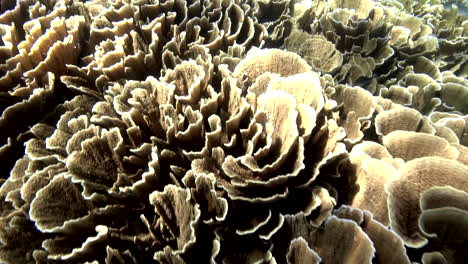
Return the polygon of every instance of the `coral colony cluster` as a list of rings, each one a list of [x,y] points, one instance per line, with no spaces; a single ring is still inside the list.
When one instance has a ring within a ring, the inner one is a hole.
[[[353,263],[466,263],[468,256],[468,21],[461,11],[467,1],[419,0],[316,0],[312,1],[264,0],[1,0],[0,31],[0,198],[0,263],[174,263],[289,263]]]

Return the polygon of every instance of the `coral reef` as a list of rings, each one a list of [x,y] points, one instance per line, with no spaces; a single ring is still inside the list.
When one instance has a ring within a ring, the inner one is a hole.
[[[462,1],[318,0],[188,0],[27,0],[1,1],[0,11],[0,262],[5,263],[444,263],[464,263],[468,241],[468,23]]]

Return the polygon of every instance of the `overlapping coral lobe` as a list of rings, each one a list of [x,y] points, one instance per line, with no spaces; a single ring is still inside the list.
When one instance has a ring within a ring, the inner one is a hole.
[[[25,132],[28,127],[39,121],[56,105],[64,101],[54,99],[63,97],[64,93],[61,88],[65,84],[69,89],[93,96],[102,97],[110,82],[114,82],[122,79],[135,80],[143,80],[149,75],[160,76],[162,71],[173,68],[183,60],[199,56],[201,47],[208,48],[210,54],[216,57],[218,63],[231,63],[243,54],[243,50],[254,45],[260,45],[265,34],[264,29],[258,23],[254,15],[257,11],[252,2],[210,1],[163,1],[89,1],[84,3],[66,0],[43,3],[34,1],[20,1],[9,10],[5,10],[0,19],[2,26],[2,53],[1,67],[2,77],[0,81],[5,99],[14,96],[4,108],[2,119],[2,149],[13,148],[19,134]],[[21,125],[11,125],[14,115],[21,117],[22,111],[35,114],[23,116],[28,121]],[[6,145],[8,138],[14,142]],[[52,104],[51,108],[43,106]]]
[[[35,1],[1,2],[0,29],[0,106],[3,112],[0,121],[0,158],[6,167],[0,190],[0,261],[7,263],[390,263],[433,262],[458,263],[466,259],[466,245],[468,137],[466,62],[466,19],[453,7],[444,7],[442,1],[305,1],[300,3],[284,0],[155,1],[151,0]],[[17,125],[21,117],[29,117]]]

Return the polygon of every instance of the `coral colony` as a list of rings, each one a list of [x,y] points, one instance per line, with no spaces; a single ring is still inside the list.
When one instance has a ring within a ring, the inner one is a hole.
[[[387,263],[468,263],[468,25],[466,1],[420,0],[303,0],[0,0],[0,200],[0,263],[125,263],[221,263],[336,264]]]

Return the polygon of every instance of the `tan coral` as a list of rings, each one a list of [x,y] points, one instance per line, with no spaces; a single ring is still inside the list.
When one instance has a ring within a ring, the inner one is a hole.
[[[447,127],[439,124],[432,124],[432,125],[434,128],[436,130],[434,135],[438,136],[445,139],[446,140],[450,143],[453,144],[459,144],[459,140],[460,141],[458,137],[455,133],[454,131]]]
[[[398,84],[406,88],[413,94],[411,103],[413,107],[422,113],[425,114],[432,112],[435,108],[441,104],[441,99],[438,98],[437,94],[441,92],[441,84],[437,80],[433,78],[429,75],[425,73],[408,73]]]
[[[396,168],[384,161],[373,159],[366,159],[360,165],[357,174],[357,182],[359,185],[359,191],[354,198],[350,206],[370,211],[378,221],[385,225],[389,225],[388,213],[386,203],[387,205],[387,195],[384,188],[385,184],[392,180],[394,174],[397,170]]]
[[[326,73],[333,72],[342,65],[343,60],[343,56],[340,51],[337,50],[332,42],[328,41],[323,35],[310,35],[306,33],[298,31],[294,31],[285,41],[285,46],[290,50],[299,54],[312,66],[314,70]]]
[[[321,259],[319,255],[313,250],[309,247],[307,242],[304,238],[300,237],[299,238],[293,239],[290,244],[288,252],[286,256],[288,264],[301,264],[312,263],[316,264],[320,263]]]
[[[432,156],[436,156],[448,159],[452,159],[454,160],[458,159],[460,153],[457,149],[449,144],[445,139],[425,133],[421,133],[410,131],[394,131],[383,137],[383,144],[394,158],[400,158],[405,161],[409,161],[418,158]]]
[[[176,254],[187,251],[189,247],[193,245],[196,241],[196,229],[200,220],[200,209],[192,204],[190,203],[191,199],[191,195],[189,191],[173,185],[166,185],[163,192],[153,192],[149,197],[150,202],[154,207],[155,211],[161,216],[152,228],[156,231],[164,232],[164,229],[168,229],[169,233],[175,238],[168,237],[168,239],[175,239],[176,244],[172,249]],[[160,252],[156,252],[155,257],[158,258]]]
[[[102,93],[109,84],[123,79],[138,80],[144,79],[148,75],[159,76],[165,74],[167,70],[173,69],[184,60],[192,59],[196,60],[200,55],[203,59],[210,60],[212,56],[217,58],[216,65],[222,60],[231,64],[243,56],[244,48],[260,44],[265,36],[265,27],[259,24],[253,17],[253,13],[247,10],[251,7],[234,2],[215,1],[211,4],[193,3],[180,0],[172,0],[162,5],[117,2],[109,4],[103,3],[94,3],[76,4],[83,13],[92,12],[92,21],[89,44],[85,48],[82,67],[70,66],[71,76],[66,77],[65,82],[69,87],[88,93]],[[95,45],[99,45],[99,52],[95,52]],[[218,19],[224,22],[218,23]]]
[[[392,17],[393,19],[393,24],[397,26],[402,26],[408,29],[409,29],[410,33],[409,38],[413,40],[417,39],[419,37],[423,37],[432,33],[432,32],[429,26],[424,24],[424,23],[421,19],[417,17],[412,15],[406,14],[402,12],[394,17]]]
[[[468,89],[466,84],[451,83],[447,83],[442,86],[441,93],[441,97],[442,101],[450,107],[462,113],[468,113],[468,107],[466,102],[468,101]]]
[[[435,186],[443,186],[448,185],[461,190],[468,191],[468,180],[466,176],[468,172],[468,167],[456,161],[446,159],[438,157],[424,157],[407,162],[404,166],[400,168],[394,179],[386,186],[388,194],[388,207],[391,226],[404,240],[407,245],[414,247],[418,247],[423,245],[428,241],[422,235],[418,229],[418,218],[421,213],[419,206],[419,197],[425,191]]]
[[[345,130],[347,135],[346,141],[350,144],[354,144],[362,139],[364,135],[363,131],[367,130],[370,126],[370,119],[376,108],[376,102],[371,93],[358,87],[352,87],[345,85],[340,85],[335,88],[335,93],[329,97],[338,103],[338,114],[340,116],[335,118]]]
[[[285,78],[280,78],[270,81],[267,87],[267,90],[278,90],[286,92],[294,96],[298,104],[303,104],[314,108],[318,113],[322,110],[324,106],[324,98],[322,94],[322,89],[318,73],[314,72],[307,72],[293,75]],[[298,89],[298,87],[305,87],[302,89]]]
[[[386,183],[392,180],[396,171],[405,162],[400,159],[394,159],[385,147],[375,142],[366,141],[354,146],[350,154],[351,162],[357,166],[356,177],[357,175],[357,183],[359,186],[359,190],[354,197],[351,205],[357,208],[370,211],[377,220],[385,225],[389,225],[387,205],[387,194],[384,187]]]
[[[435,187],[430,189],[422,194],[420,201],[422,212],[419,218],[419,226],[423,234],[429,241],[428,247],[435,253],[425,253],[434,258],[439,258],[442,262],[453,263],[463,262],[467,258],[467,253],[462,250],[466,244],[466,234],[468,215],[468,193],[464,191],[453,188],[449,186]]]
[[[43,84],[44,76],[47,76],[47,72],[52,72],[60,76],[66,72],[66,64],[73,64],[77,63],[81,45],[77,44],[83,39],[83,29],[85,22],[84,17],[80,16],[72,16],[65,19],[65,5],[59,4],[54,11],[41,18],[34,19],[25,23],[24,26],[26,33],[25,40],[8,38],[17,46],[17,53],[10,57],[5,64],[1,65],[2,71],[5,75],[0,78],[0,82],[4,88],[13,88],[19,83],[30,86],[27,90],[34,88]],[[19,90],[16,93],[22,94]],[[69,56],[64,56],[65,52]],[[21,76],[23,72],[26,76]]]
[[[452,146],[456,148],[459,152],[460,153],[458,158],[457,160],[463,164],[466,165],[468,165],[468,147],[458,144],[452,144]]]
[[[468,193],[458,189],[448,186],[436,186],[438,187],[433,187],[423,193],[420,198],[420,206],[421,210],[426,210],[439,208],[446,207],[453,207],[467,211],[468,211]]]
[[[300,73],[306,72],[311,70],[311,68],[301,57],[296,54],[276,49],[252,49],[248,54],[246,58],[239,63],[233,73],[233,76],[239,78],[247,77],[252,82],[263,73],[266,72],[277,73],[284,77]],[[294,65],[294,67],[290,67],[290,65]]]
[[[390,110],[381,112],[376,116],[375,121],[376,133],[382,136],[386,135],[393,131],[398,130],[411,131],[422,132],[432,134],[436,131],[430,124],[430,121],[425,117],[424,117],[417,111],[413,109],[407,108],[397,108]]]
[[[399,26],[397,25],[393,27],[391,33],[391,39],[389,43],[392,45],[398,46],[403,45],[407,43],[410,37],[411,30],[410,29],[403,26]]]
[[[433,122],[435,126],[441,126],[450,129],[457,138],[457,142],[464,146],[468,146],[468,116],[462,116],[458,114],[447,113],[439,112],[433,112],[430,116],[431,121]],[[448,133],[452,134],[449,131]]]
[[[414,72],[417,73],[421,73],[429,75],[431,78],[437,81],[442,81],[443,75],[437,64],[433,61],[425,57],[418,57],[414,65]]]
[[[294,239],[301,237],[306,241],[309,248],[315,252],[320,257],[323,262],[338,263],[338,262],[347,263],[366,263],[371,261],[375,253],[375,250],[370,239],[356,222],[334,216],[332,216],[318,229],[310,225],[302,213],[294,215],[286,215],[285,222],[277,237],[272,238],[277,241],[283,241],[282,245],[286,241],[286,246],[295,240]],[[279,261],[286,255],[286,251],[283,256],[278,256]],[[288,250],[286,248],[279,250]]]
[[[269,123],[266,127],[267,131],[271,130],[267,143],[267,147],[263,150],[264,154],[259,151],[254,155],[248,154],[243,158],[243,164],[261,175],[272,175],[273,171],[278,169],[284,162],[286,158],[290,155],[289,151],[296,148],[298,142],[299,132],[296,125],[296,120],[298,113],[296,109],[296,103],[293,96],[282,91],[271,90],[259,96],[257,103],[257,110],[260,116],[263,112]],[[254,157],[260,159],[266,155],[272,147],[280,149],[279,153],[275,155],[277,159],[271,164],[269,164],[263,168],[259,167]],[[238,166],[231,167],[236,164],[230,162],[235,160],[229,156],[225,159],[230,163],[225,162],[223,165],[224,170],[232,177],[237,174]]]
[[[331,9],[336,9],[340,8],[349,9],[355,10],[358,15],[359,18],[367,18],[367,15],[368,17],[370,11],[374,8],[374,2],[371,0],[362,0],[358,1],[344,0],[329,0],[328,3],[329,4]]]
[[[395,262],[409,264],[410,260],[406,253],[406,249],[402,240],[397,234],[380,223],[372,214],[367,211],[347,206],[342,206],[333,213],[337,216],[344,219],[348,219],[357,223],[373,242],[375,250],[374,260],[385,262]]]
[[[293,1],[170,0],[157,2],[121,0],[63,1],[20,0],[12,3],[2,0],[0,63],[0,107],[2,111],[0,156],[11,162],[22,155],[23,141],[26,155],[15,166],[8,179],[0,179],[0,261],[10,263],[25,262],[109,262],[141,263],[153,259],[162,263],[183,263],[195,258],[203,263],[290,262],[321,261],[331,263],[409,262],[397,231],[409,246],[421,245],[434,232],[444,239],[442,254],[424,255],[451,261],[449,235],[459,235],[450,226],[466,218],[466,213],[446,208],[417,208],[421,194],[434,186],[447,185],[466,191],[468,129],[464,91],[467,69],[462,40],[468,25],[439,4],[431,6],[428,1],[358,1],[316,0],[297,18],[293,17]],[[344,207],[335,211],[335,205],[350,204],[371,212]],[[464,204],[458,196],[445,199],[455,205]],[[254,46],[284,48],[293,52],[277,49],[250,49]],[[28,120],[23,112],[36,112]],[[399,12],[386,6],[399,6]],[[436,227],[448,228],[445,234]],[[444,16],[447,22],[435,21]],[[432,195],[435,200],[445,195]]]
[[[88,215],[89,205],[81,195],[78,185],[72,183],[71,179],[62,174],[55,177],[43,188],[39,190],[31,204],[31,209],[29,213],[32,219],[40,230],[44,232],[56,232],[62,229],[67,223],[65,222]],[[57,197],[62,197],[62,199],[57,199]],[[62,217],[57,217],[58,214]]]
[[[410,105],[412,102],[413,95],[410,91],[410,90],[398,85],[392,85],[388,88],[384,87],[381,88],[379,92],[381,97],[390,99],[392,102],[403,105]]]
[[[361,143],[354,146],[351,151],[351,154],[353,154],[352,158],[356,161],[360,162],[368,158],[371,158],[386,161],[391,161],[393,158],[389,152],[385,147],[378,143],[370,141],[365,141]]]

